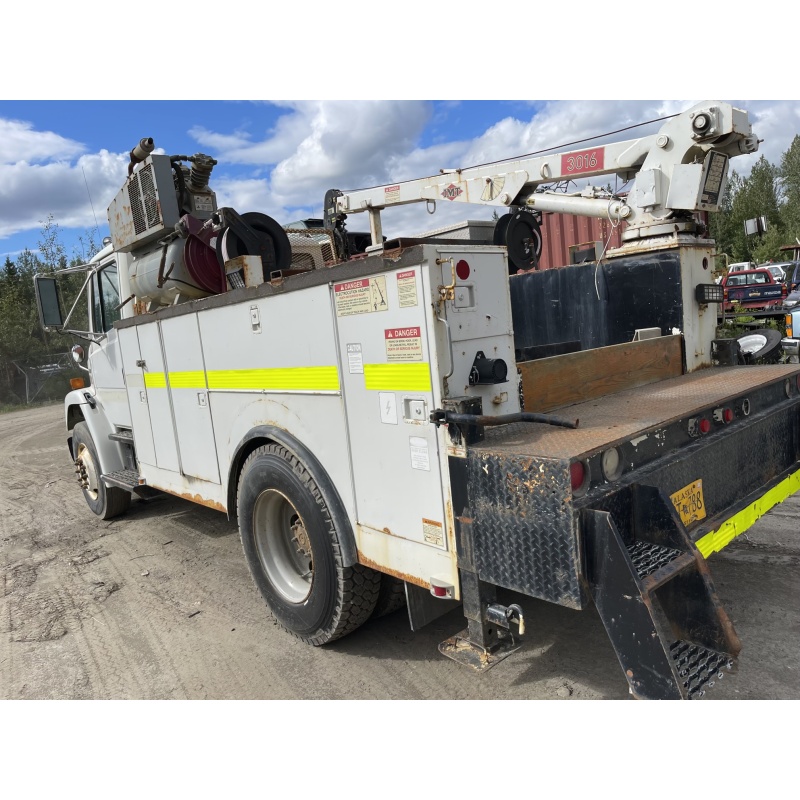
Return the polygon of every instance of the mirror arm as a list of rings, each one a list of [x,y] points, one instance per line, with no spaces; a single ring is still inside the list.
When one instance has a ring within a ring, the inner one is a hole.
[[[81,288],[77,294],[73,303],[73,304],[65,318],[62,325],[65,329],[70,319],[78,304],[78,302],[86,289],[91,279],[95,272],[95,270],[90,270],[87,274],[86,278]]]

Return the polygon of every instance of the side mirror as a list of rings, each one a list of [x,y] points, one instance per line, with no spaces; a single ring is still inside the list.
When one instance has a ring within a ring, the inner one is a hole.
[[[43,328],[47,330],[61,330],[64,325],[64,316],[61,301],[61,297],[56,278],[47,276],[34,275],[34,286],[40,322]]]

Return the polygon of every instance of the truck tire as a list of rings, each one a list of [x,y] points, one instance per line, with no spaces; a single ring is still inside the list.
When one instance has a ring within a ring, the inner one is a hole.
[[[394,612],[402,608],[406,605],[405,585],[403,581],[391,575],[382,574],[379,594],[375,608],[372,613],[372,618],[379,618]]]
[[[73,449],[76,459],[76,466],[85,471],[86,485],[81,487],[84,497],[91,510],[99,517],[104,520],[110,519],[124,513],[129,508],[131,500],[131,493],[117,487],[108,487],[102,482],[100,464],[95,445],[87,426],[85,422],[78,422],[73,429]]]
[[[344,568],[339,537],[328,507],[317,485],[305,465],[285,448],[276,444],[260,446],[245,461],[239,480],[237,507],[241,539],[245,556],[255,583],[277,623],[287,631],[303,641],[316,646],[326,644],[352,632],[369,619],[377,601],[380,585],[380,573],[359,564]]]
[[[766,328],[754,330],[742,335],[737,338],[743,356],[746,364],[777,362],[781,354],[781,336],[779,332],[773,329]]]

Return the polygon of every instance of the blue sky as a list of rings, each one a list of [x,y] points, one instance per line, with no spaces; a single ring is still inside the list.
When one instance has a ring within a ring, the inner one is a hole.
[[[38,246],[42,222],[51,214],[70,257],[77,254],[78,239],[98,222],[100,236],[107,234],[106,208],[125,180],[129,149],[143,136],[153,136],[160,151],[175,154],[207,153],[220,161],[210,180],[220,205],[270,214],[282,223],[319,214],[327,188],[352,189],[433,174],[441,168],[465,167],[555,146],[680,111],[701,100],[726,100],[749,111],[765,157],[776,162],[800,129],[800,103],[795,86],[784,86],[795,74],[791,48],[772,48],[768,74],[736,44],[758,33],[775,30],[783,19],[765,3],[756,16],[716,15],[708,30],[682,0],[665,9],[637,7],[635,14],[572,1],[541,7],[518,25],[513,14],[447,0],[388,0],[378,6],[368,0],[351,0],[341,8],[313,0],[296,9],[275,5],[258,11],[239,0],[220,4],[198,0],[187,16],[185,4],[164,0],[140,13],[99,0],[82,0],[77,9],[44,17],[42,8],[16,3],[4,10],[4,30],[11,32],[0,49],[0,260]],[[464,206],[441,208],[432,217],[422,205],[406,206],[384,214],[384,233],[409,235],[464,219]],[[748,173],[756,157],[744,156],[732,163],[737,172]],[[469,218],[488,219],[491,209],[471,205]],[[615,136],[617,140],[655,132],[652,127]],[[785,98],[774,101],[736,99],[745,96]],[[260,30],[257,38],[245,35],[251,26]],[[349,228],[363,228],[358,216]]]
[[[129,150],[143,137],[152,135],[158,148],[170,154],[208,153],[219,161],[211,180],[221,205],[230,205],[240,211],[263,211],[283,224],[308,216],[319,216],[325,191],[330,188],[351,189],[429,175],[442,168],[461,167],[514,156],[600,134],[676,112],[708,97],[683,100],[642,100],[456,101],[416,100],[184,101],[0,100],[0,260],[38,246],[42,223],[50,214],[58,225],[69,256],[79,255],[78,238],[99,223],[100,237],[107,234],[106,209],[125,179]],[[750,112],[755,132],[764,140],[760,152],[775,162],[800,130],[800,101],[729,100]],[[422,205],[404,207],[385,214],[384,231],[392,236],[420,232],[464,218],[464,208],[442,209],[430,217]],[[735,170],[747,173],[756,157],[744,156],[732,163]],[[655,131],[657,125],[611,137],[624,140]],[[492,209],[473,205],[468,216],[487,220]],[[367,224],[357,217],[349,227],[357,229]]]

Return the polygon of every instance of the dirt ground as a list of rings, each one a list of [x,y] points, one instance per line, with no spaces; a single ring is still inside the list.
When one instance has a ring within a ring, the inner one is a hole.
[[[59,405],[0,415],[0,697],[4,699],[433,699],[626,699],[628,687],[595,609],[577,612],[510,594],[504,600],[520,602],[526,613],[527,633],[522,650],[481,675],[438,654],[437,643],[465,627],[460,609],[415,634],[410,631],[404,610],[371,622],[343,640],[321,649],[302,644],[271,623],[245,564],[235,525],[222,514],[169,496],[134,503],[126,516],[104,523],[89,512],[77,485],[67,451],[62,409]],[[724,679],[707,695],[707,699],[800,699],[800,524],[800,497],[795,496],[776,508],[710,562],[717,589],[743,643],[738,674]]]

